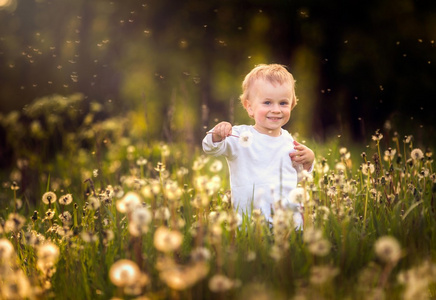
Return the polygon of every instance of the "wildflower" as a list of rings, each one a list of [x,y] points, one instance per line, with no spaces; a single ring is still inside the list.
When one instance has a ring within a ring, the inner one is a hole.
[[[12,244],[8,239],[4,238],[0,239],[0,260],[8,261],[15,253],[15,252],[14,248]]]
[[[156,231],[154,235],[154,245],[159,251],[166,252],[172,252],[178,249],[180,246],[183,240],[183,235],[178,231],[172,231],[166,227],[162,226],[156,230]]]
[[[121,259],[116,262],[110,267],[109,274],[109,278],[113,284],[119,287],[123,287],[133,285],[138,279],[141,273],[140,269],[136,263],[130,260],[126,259]]]
[[[44,203],[49,205],[53,203],[57,200],[57,198],[56,194],[50,191],[45,193],[44,193],[42,197],[42,200]]]
[[[72,203],[73,199],[71,194],[67,194],[62,196],[59,198],[59,204],[64,205],[68,205]]]
[[[395,264],[398,262],[402,255],[401,247],[398,241],[394,237],[390,236],[382,236],[376,241],[374,246],[375,252],[378,258],[384,262],[388,263]]]
[[[415,162],[420,160],[423,159],[424,155],[421,149],[417,148],[416,148],[411,151],[411,157],[414,162],[415,160]]]
[[[253,135],[252,133],[248,131],[243,131],[239,136],[239,144],[244,147],[250,147],[253,141]]]
[[[215,274],[209,281],[209,285],[208,283],[209,289],[213,292],[224,292],[236,287],[239,287],[241,283],[240,282],[239,280],[233,280],[224,275],[220,274]]]

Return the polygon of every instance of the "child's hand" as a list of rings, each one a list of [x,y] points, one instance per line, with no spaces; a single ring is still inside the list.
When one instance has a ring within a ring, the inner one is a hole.
[[[297,163],[302,164],[304,169],[308,171],[309,171],[314,161],[315,157],[314,152],[310,149],[304,145],[300,144],[296,141],[294,141],[294,146],[295,151],[289,154],[290,157],[293,162]]]
[[[212,139],[214,143],[217,142],[224,140],[224,139],[232,134],[232,126],[229,122],[225,122],[225,121],[217,124],[214,128],[212,134]]]

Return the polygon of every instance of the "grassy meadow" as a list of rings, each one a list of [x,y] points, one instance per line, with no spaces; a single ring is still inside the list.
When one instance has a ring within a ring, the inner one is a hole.
[[[94,102],[83,111],[83,100],[79,95],[38,100],[21,111],[0,116],[0,127],[7,142],[6,150],[13,160],[12,167],[1,170],[0,217],[0,299],[280,299],[436,299],[436,179],[432,150],[419,148],[414,142],[413,133],[375,132],[369,145],[347,146],[338,138],[322,145],[306,142],[316,153],[314,172],[301,174],[301,181],[291,199],[304,205],[304,231],[296,231],[292,223],[292,212],[277,205],[272,224],[267,224],[259,211],[253,210],[250,215],[239,215],[232,209],[227,167],[223,159],[203,156],[199,146],[147,140],[145,132],[133,131],[129,116],[103,117],[104,108]]]

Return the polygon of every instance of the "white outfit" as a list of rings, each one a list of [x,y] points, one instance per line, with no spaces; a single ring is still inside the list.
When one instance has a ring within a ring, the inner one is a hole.
[[[282,200],[282,204],[292,208],[294,212],[294,225],[298,228],[302,227],[303,220],[300,211],[300,205],[296,203],[290,203],[289,198],[289,192],[297,186],[297,171],[293,166],[289,153],[295,151],[293,143],[294,140],[287,130],[281,129],[281,135],[277,137],[272,137],[258,132],[253,126],[244,125],[232,126],[232,134],[237,136],[246,131],[252,132],[252,144],[247,147],[242,146],[237,137],[230,136],[220,142],[214,143],[212,140],[212,134],[207,134],[202,143],[205,153],[214,156],[225,155],[230,171],[230,178],[233,206],[241,213],[251,213],[251,205],[255,208],[260,208],[267,221],[272,221],[271,214],[271,210],[277,201]]]

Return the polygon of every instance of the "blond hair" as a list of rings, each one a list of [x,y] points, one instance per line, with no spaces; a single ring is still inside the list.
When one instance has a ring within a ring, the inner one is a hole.
[[[283,65],[277,64],[260,64],[254,68],[246,75],[244,80],[242,84],[242,89],[243,93],[240,95],[240,99],[243,106],[246,107],[245,103],[249,100],[250,96],[250,89],[255,81],[259,79],[262,79],[273,84],[277,83],[281,85],[286,83],[291,85],[291,91],[292,95],[291,104],[291,109],[294,108],[298,100],[295,94],[295,81],[293,76]]]

